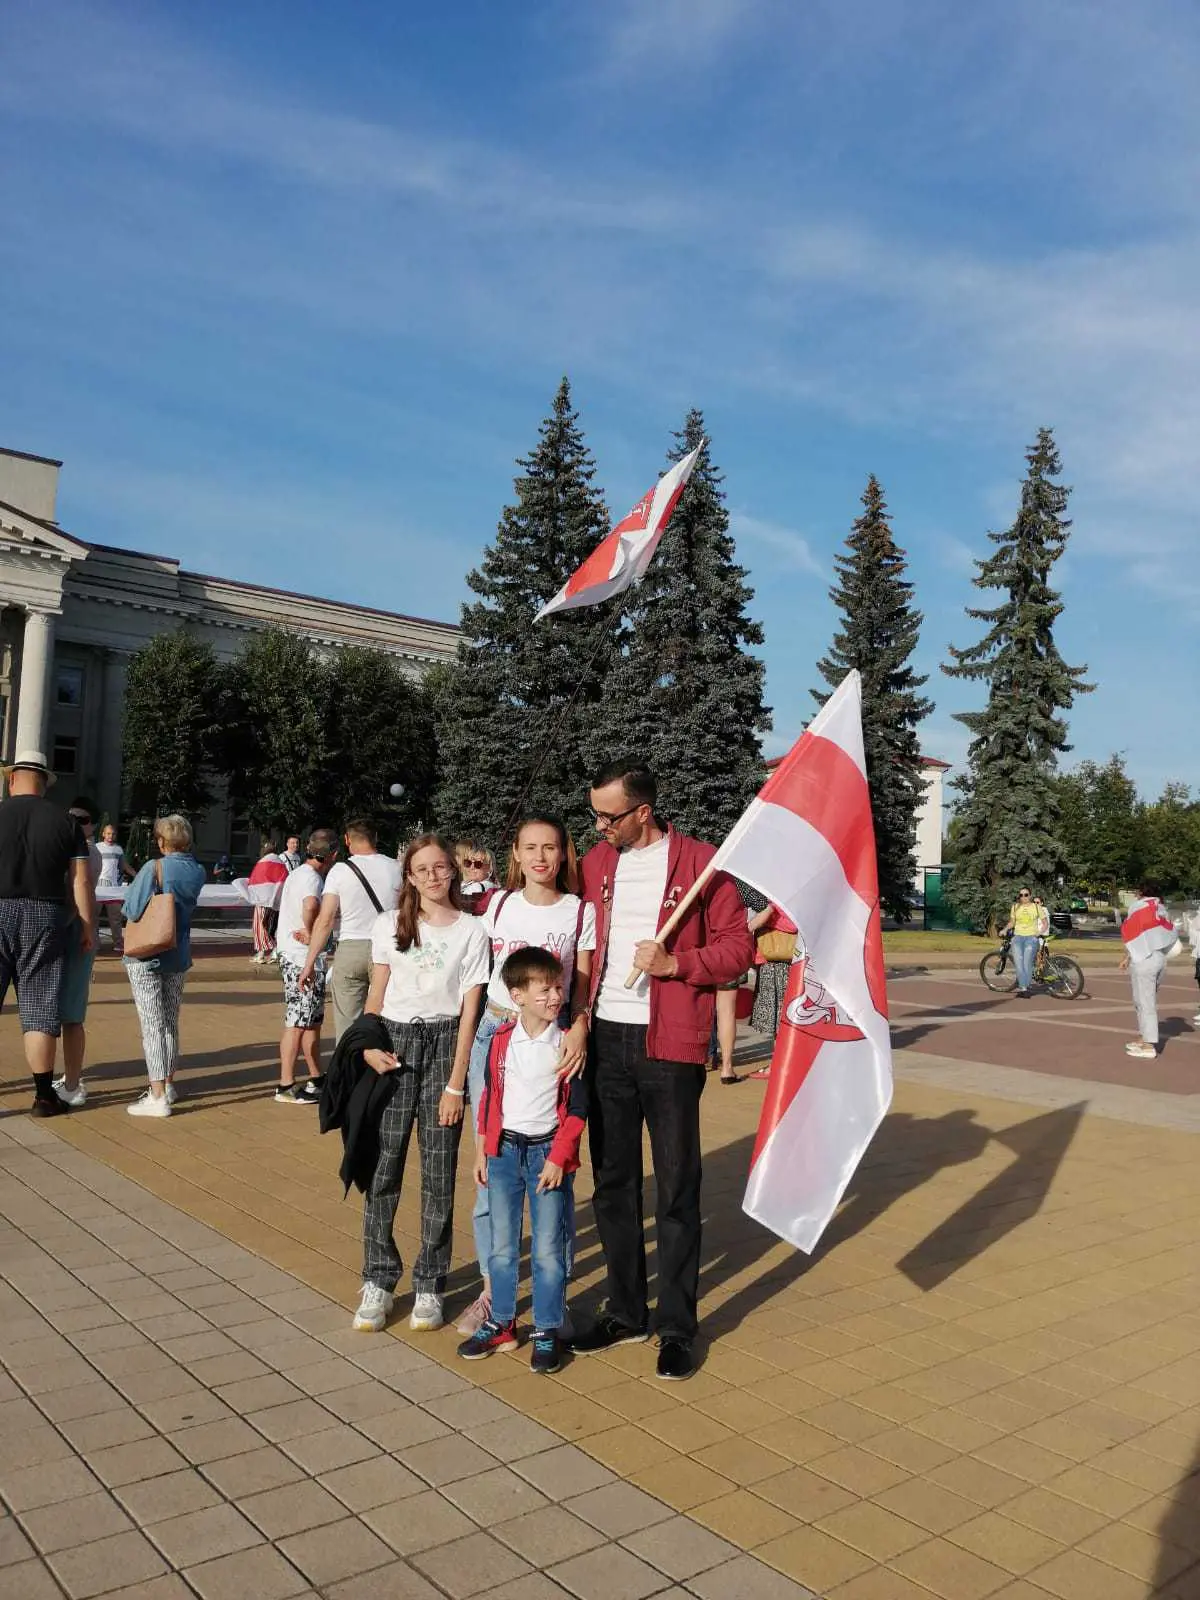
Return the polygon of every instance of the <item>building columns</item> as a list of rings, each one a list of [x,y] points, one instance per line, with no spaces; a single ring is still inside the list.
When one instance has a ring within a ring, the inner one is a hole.
[[[52,753],[47,747],[54,656],[55,618],[52,614],[30,609],[25,614],[17,711],[17,729],[13,755],[32,750],[42,751],[47,761],[52,761]]]

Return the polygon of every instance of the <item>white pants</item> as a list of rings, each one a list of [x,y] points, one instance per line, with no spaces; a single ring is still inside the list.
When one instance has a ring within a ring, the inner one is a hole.
[[[125,963],[141,1027],[143,1051],[150,1079],[155,1082],[166,1081],[174,1072],[178,1061],[180,1003],[187,974],[183,972],[164,972],[128,958]]]
[[[1160,986],[1167,959],[1165,952],[1158,951],[1139,961],[1131,958],[1129,968],[1130,977],[1139,1031],[1143,1042],[1154,1045],[1159,1044],[1159,1031],[1157,1011],[1157,991]]]

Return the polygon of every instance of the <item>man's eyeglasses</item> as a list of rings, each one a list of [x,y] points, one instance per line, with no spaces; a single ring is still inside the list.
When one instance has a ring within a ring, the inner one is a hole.
[[[589,808],[592,817],[597,827],[603,829],[611,827],[641,809],[641,802],[619,813],[613,814],[602,812]]]

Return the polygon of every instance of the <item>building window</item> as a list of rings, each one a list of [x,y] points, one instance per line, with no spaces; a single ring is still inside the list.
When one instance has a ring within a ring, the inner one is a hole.
[[[61,735],[55,737],[52,759],[53,770],[56,774],[73,775],[77,772],[78,737]]]
[[[82,666],[61,666],[57,668],[56,691],[56,702],[58,706],[78,708],[83,705],[84,673]]]

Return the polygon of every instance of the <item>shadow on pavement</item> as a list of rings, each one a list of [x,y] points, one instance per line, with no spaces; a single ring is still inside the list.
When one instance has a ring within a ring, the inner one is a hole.
[[[993,1137],[1015,1153],[1016,1159],[967,1201],[896,1264],[920,1288],[928,1290],[938,1286],[963,1266],[1039,1212],[1087,1108],[1086,1100],[1050,1112],[992,1136],[981,1130],[985,1143]]]
[[[1153,1593],[1165,1592],[1173,1600],[1200,1600],[1200,1539],[1197,1535],[1200,1521],[1200,1449],[1198,1448],[1184,1478],[1166,1495],[1169,1505],[1158,1527],[1159,1549],[1152,1584]]]

